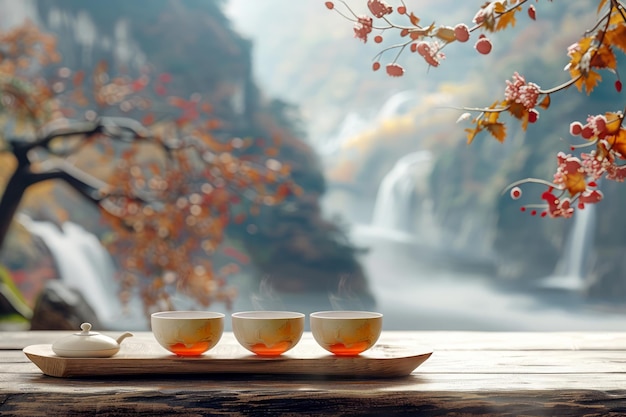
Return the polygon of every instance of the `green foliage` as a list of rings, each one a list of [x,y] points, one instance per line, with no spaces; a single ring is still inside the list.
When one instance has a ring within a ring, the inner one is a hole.
[[[21,293],[11,278],[9,271],[0,265],[0,322],[21,323],[28,322],[33,313],[27,304]]]

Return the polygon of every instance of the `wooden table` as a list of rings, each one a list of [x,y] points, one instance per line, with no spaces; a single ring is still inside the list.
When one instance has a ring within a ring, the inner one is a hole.
[[[27,345],[52,342],[72,332],[4,332],[0,334],[0,415],[39,416],[61,415],[66,416],[115,416],[130,415],[155,416],[252,415],[275,416],[333,415],[342,416],[620,416],[626,415],[626,333],[586,332],[564,333],[440,332],[384,332],[379,341],[386,343],[425,346],[433,349],[434,354],[408,377],[378,380],[346,379],[294,376],[266,376],[226,375],[216,376],[196,375],[90,378],[70,379],[45,376],[20,350]],[[136,333],[137,338],[151,339],[151,333]]]

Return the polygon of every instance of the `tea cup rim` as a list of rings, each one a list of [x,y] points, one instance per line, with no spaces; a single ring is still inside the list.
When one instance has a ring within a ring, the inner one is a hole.
[[[304,313],[297,312],[293,311],[279,310],[252,310],[246,311],[235,312],[230,315],[234,319],[264,320],[281,319],[298,319],[306,317]]]
[[[151,314],[151,318],[171,320],[178,320],[211,319],[223,319],[225,316],[225,314],[219,312],[207,311],[185,310],[174,310],[170,311],[164,311],[156,312]]]
[[[350,310],[328,310],[326,311],[319,311],[310,313],[310,318],[321,319],[336,320],[340,320],[375,319],[382,318],[383,314],[379,312],[370,311]]]

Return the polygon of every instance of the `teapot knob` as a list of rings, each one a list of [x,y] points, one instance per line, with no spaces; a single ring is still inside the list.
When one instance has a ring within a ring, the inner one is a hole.
[[[86,322],[84,323],[82,323],[80,327],[81,327],[82,333],[84,335],[88,334],[90,331],[92,327],[92,326],[90,323]]]

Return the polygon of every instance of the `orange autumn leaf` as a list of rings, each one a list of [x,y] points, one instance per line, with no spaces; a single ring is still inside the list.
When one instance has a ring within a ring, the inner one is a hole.
[[[473,129],[469,128],[466,128],[465,130],[467,137],[467,143],[470,144],[472,143],[478,133],[482,131],[482,129],[478,127],[477,127]]]
[[[617,64],[616,58],[614,53],[612,49],[608,46],[603,44],[599,49],[595,51],[591,60],[590,65],[591,67],[600,68],[606,68],[615,69]]]
[[[585,191],[587,187],[585,176],[584,172],[575,171],[564,175],[564,183],[565,187],[572,196],[579,194]]]
[[[617,152],[621,155],[622,159],[626,159],[626,129],[620,128],[617,134],[610,136],[606,136],[606,140],[612,150]]]
[[[583,88],[585,89],[588,96],[602,79],[601,75],[594,71],[590,70],[586,75],[587,76],[582,76],[576,81],[575,85],[577,86],[578,90],[582,92]]]
[[[503,30],[510,26],[514,27],[516,23],[515,13],[521,9],[520,7],[516,7],[516,8],[506,12],[507,13],[498,12],[498,8],[496,6],[496,13],[500,13],[499,18],[495,27],[495,31]],[[504,9],[504,6],[501,7]]]
[[[609,135],[613,135],[617,133],[621,127],[622,123],[623,115],[619,113],[609,112],[605,113],[606,123],[606,130]]]
[[[506,137],[506,127],[504,123],[498,122],[499,123],[494,123],[486,125],[487,130],[488,130],[495,139],[502,143],[503,143]]]
[[[420,21],[419,17],[415,16],[414,13],[411,12],[409,16],[410,21],[414,26],[418,26]]]
[[[499,118],[500,112],[486,112],[485,114],[485,118],[483,122],[486,125],[497,123]]]
[[[614,46],[618,48],[623,52],[626,53],[626,24],[621,24],[615,28],[606,32],[605,33],[605,39],[607,43]]]
[[[609,27],[612,27],[616,25],[620,25],[624,23],[623,13],[623,9],[619,8],[611,7],[609,18],[609,22],[608,23]]]

